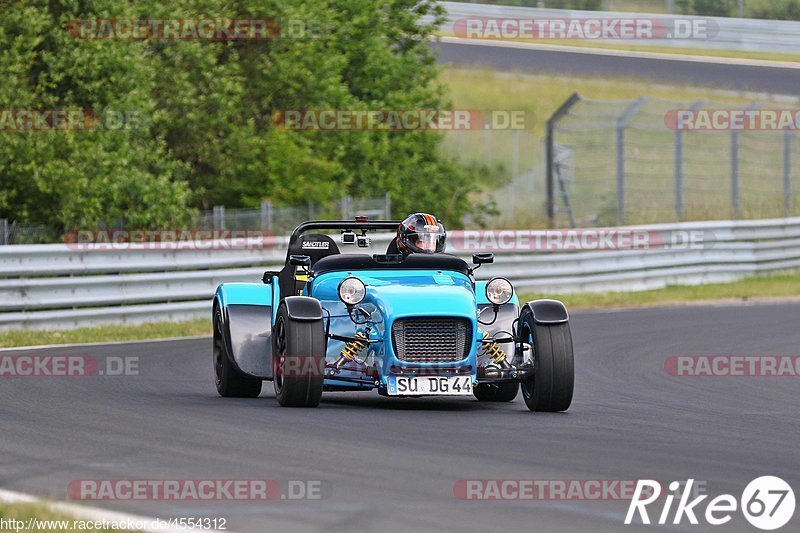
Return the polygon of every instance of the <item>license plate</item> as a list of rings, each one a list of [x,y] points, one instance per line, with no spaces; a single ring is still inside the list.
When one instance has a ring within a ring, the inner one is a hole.
[[[417,377],[412,377],[390,376],[388,380],[388,386],[387,390],[389,395],[472,395],[472,378],[468,376],[439,377],[435,376]]]

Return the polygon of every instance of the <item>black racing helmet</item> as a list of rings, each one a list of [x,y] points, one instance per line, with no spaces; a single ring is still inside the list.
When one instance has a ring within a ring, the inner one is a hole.
[[[414,213],[403,220],[400,224],[397,231],[397,247],[405,255],[412,253],[439,253],[444,251],[446,242],[446,231],[442,223],[434,216],[424,213]]]

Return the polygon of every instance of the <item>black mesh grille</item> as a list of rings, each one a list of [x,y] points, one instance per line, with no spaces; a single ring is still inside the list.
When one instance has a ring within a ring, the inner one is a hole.
[[[471,324],[469,320],[462,318],[446,317],[403,318],[395,321],[392,328],[392,338],[396,355],[398,359],[411,362],[451,362],[461,360],[468,356],[472,340]]]

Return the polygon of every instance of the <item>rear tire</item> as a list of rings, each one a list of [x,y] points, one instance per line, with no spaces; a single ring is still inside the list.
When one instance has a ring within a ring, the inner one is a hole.
[[[305,321],[295,321],[290,318],[285,304],[281,304],[278,310],[273,335],[273,382],[277,400],[282,407],[317,407],[321,400],[324,379],[323,373],[325,358],[325,329],[323,320]]]
[[[523,397],[527,406],[531,411],[548,412],[566,411],[571,404],[574,387],[574,364],[573,347],[570,328],[568,322],[548,325],[534,323],[532,312],[526,307],[521,314],[519,321],[520,334],[524,340],[532,343],[534,366],[534,376],[528,381],[522,383]]]
[[[263,380],[247,376],[234,366],[224,341],[224,324],[220,308],[216,307],[214,312],[213,329],[213,354],[216,388],[220,396],[225,397],[254,398],[260,395]]]
[[[509,383],[491,384],[485,383],[476,385],[473,390],[474,396],[480,401],[507,402],[513,401],[516,397],[520,388],[518,383]]]

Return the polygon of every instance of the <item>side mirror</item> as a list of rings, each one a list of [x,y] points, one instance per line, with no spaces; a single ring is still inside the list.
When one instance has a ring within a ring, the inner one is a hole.
[[[289,259],[290,265],[303,267],[310,268],[311,258],[306,255],[291,255]]]
[[[493,263],[494,259],[493,253],[489,252],[484,253],[474,253],[472,256],[472,260],[473,264],[478,265]]]
[[[265,284],[272,284],[272,280],[273,276],[276,276],[280,273],[273,271],[265,271],[262,277],[262,282]]]

